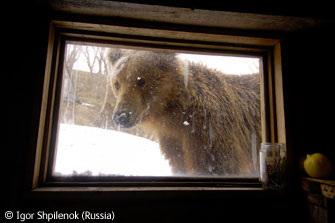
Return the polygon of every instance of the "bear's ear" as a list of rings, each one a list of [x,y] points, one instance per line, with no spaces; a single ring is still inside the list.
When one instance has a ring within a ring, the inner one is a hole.
[[[176,66],[177,60],[176,54],[158,54],[157,66],[164,71],[175,70]]]
[[[120,59],[123,55],[124,53],[121,49],[115,48],[109,48],[106,53],[106,57],[108,61],[108,63],[112,65],[116,63],[116,61]]]

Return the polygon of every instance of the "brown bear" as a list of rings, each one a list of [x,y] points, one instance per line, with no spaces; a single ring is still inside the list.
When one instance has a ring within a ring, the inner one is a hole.
[[[162,153],[169,162],[173,172],[177,174],[191,176],[214,176],[247,175],[254,174],[256,170],[252,158],[252,136],[260,137],[260,106],[259,75],[227,75],[209,68],[204,65],[181,60],[176,54],[133,50],[115,49],[108,49],[107,55],[110,66],[110,82],[116,101],[113,116],[114,123],[123,128],[131,128],[135,126],[140,126],[146,131],[153,133],[158,141]]]

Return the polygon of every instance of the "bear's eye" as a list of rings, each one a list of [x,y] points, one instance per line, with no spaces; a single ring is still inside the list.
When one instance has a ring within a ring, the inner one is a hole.
[[[137,81],[136,85],[140,87],[141,87],[145,84],[145,80],[142,78],[138,77],[137,80]]]
[[[114,85],[115,89],[118,90],[119,90],[120,86],[121,85],[117,82],[115,82]]]

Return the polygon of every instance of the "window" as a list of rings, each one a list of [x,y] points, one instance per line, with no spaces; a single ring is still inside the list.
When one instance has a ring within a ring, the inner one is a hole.
[[[58,129],[55,160],[53,175],[101,175],[177,176],[253,176],[257,177],[258,172],[257,159],[257,141],[260,137],[260,128],[259,57],[241,57],[187,54],[170,54],[115,48],[100,47],[83,43],[70,42],[65,45],[65,52],[61,96],[58,119]],[[205,157],[196,157],[193,159],[205,159],[207,155],[209,160],[183,163],[187,155],[186,145],[176,141],[185,141],[194,137],[200,137],[199,144],[188,147],[199,146],[192,153],[203,150]],[[245,147],[235,162],[233,153],[242,144],[242,139]],[[155,58],[148,60],[143,57],[156,56],[160,63],[150,67],[150,63],[154,63]],[[184,94],[179,98],[175,97],[167,98],[166,94],[172,93]],[[229,123],[224,110],[227,110],[227,116],[241,116]],[[168,131],[179,131],[187,136],[175,136]],[[167,107],[176,100],[182,108]],[[244,160],[248,168],[241,170],[239,167]],[[168,154],[173,146],[178,146],[172,154]],[[177,166],[173,163],[177,156],[180,160]],[[220,149],[226,159],[215,152]],[[191,164],[197,166],[192,170],[187,170]],[[172,137],[168,142],[164,142],[163,138]],[[213,89],[218,92],[211,99]],[[241,128],[231,134],[232,128]],[[162,75],[168,77],[158,82]],[[163,66],[170,69],[164,70],[158,66]],[[128,71],[121,70],[128,65]],[[225,94],[232,94],[228,99]],[[235,136],[237,141],[232,141]],[[166,151],[161,147],[166,146]],[[156,109],[160,109],[158,115]]]
[[[76,24],[74,29],[66,22],[53,22],[52,27],[46,74],[44,96],[41,117],[39,142],[37,150],[41,155],[40,169],[35,169],[35,180],[43,183],[62,182],[144,182],[158,183],[217,182],[257,182],[258,174],[258,148],[261,141],[274,141],[283,140],[283,129],[279,121],[283,115],[275,104],[281,103],[280,96],[280,86],[274,82],[280,82],[280,67],[274,66],[275,54],[279,52],[275,47],[277,40],[254,38],[240,38],[241,43],[229,43],[234,37],[221,36],[223,40],[217,39],[218,35],[199,33],[193,36],[183,32],[169,31],[160,32],[156,30],[147,33],[141,28],[133,29],[130,36],[124,27],[110,26],[107,32],[103,33],[94,25]]]

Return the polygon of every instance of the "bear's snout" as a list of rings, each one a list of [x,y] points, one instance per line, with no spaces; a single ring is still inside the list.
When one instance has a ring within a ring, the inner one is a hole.
[[[131,122],[130,124],[131,117],[131,113],[133,112],[125,111],[116,111],[115,113],[114,111],[113,117],[113,121],[114,121],[116,125],[126,128],[131,127]]]

